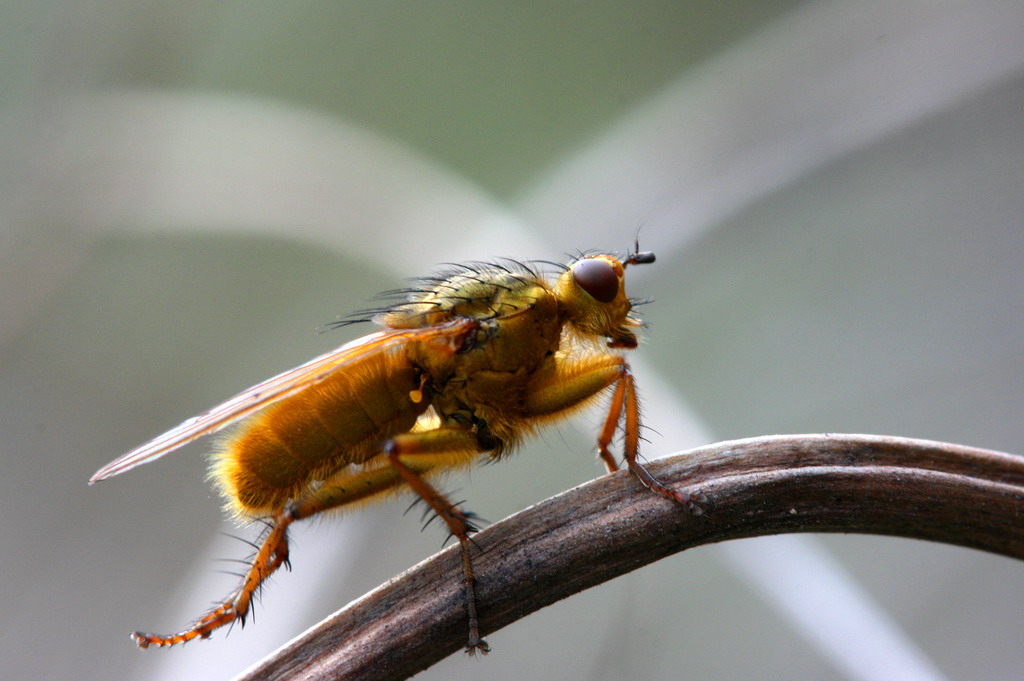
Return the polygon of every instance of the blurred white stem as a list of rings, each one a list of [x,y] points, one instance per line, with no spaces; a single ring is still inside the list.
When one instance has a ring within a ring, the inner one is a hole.
[[[856,581],[817,539],[809,536],[786,535],[776,537],[751,539],[723,544],[720,550],[732,572],[748,583],[753,591],[769,602],[804,639],[816,646],[830,663],[849,678],[861,681],[879,681],[891,679],[906,681],[942,681],[946,678],[888,614]]]

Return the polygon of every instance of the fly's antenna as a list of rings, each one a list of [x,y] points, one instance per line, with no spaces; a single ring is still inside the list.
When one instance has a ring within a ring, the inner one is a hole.
[[[649,252],[639,252],[630,254],[623,263],[624,267],[632,264],[648,264],[656,262],[656,257],[653,252],[647,251]]]
[[[654,263],[656,258],[654,253],[650,251],[641,252],[639,248],[639,234],[642,224],[637,227],[634,239],[634,244],[633,251],[628,253],[626,258],[623,262],[623,266],[625,267],[631,264],[645,264]]]

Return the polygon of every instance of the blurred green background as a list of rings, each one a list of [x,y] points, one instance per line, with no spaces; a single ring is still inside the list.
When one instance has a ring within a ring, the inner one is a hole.
[[[317,328],[441,262],[502,256],[559,260],[580,249],[627,250],[639,225],[641,248],[657,252],[658,264],[630,271],[630,294],[655,299],[642,310],[650,327],[634,361],[650,432],[649,458],[715,440],[783,432],[869,432],[929,438],[1024,453],[1024,134],[1024,6],[1016,2],[720,2],[470,3],[7,2],[0,6],[0,492],[1,674],[10,679],[228,679],[337,608],[439,549],[444,533],[421,529],[402,498],[298,529],[291,572],[274,578],[250,627],[171,651],[138,652],[126,639],[130,630],[176,631],[234,586],[215,559],[246,555],[204,478],[206,442],[92,489],[84,483],[101,464],[239,390],[370,330],[319,332]],[[689,551],[547,609],[487,638],[495,652],[481,661],[454,655],[422,678],[1003,679],[1020,676],[1024,569],[1009,559],[910,540],[831,536],[769,538]],[[492,521],[603,472],[591,454],[598,413],[545,431],[515,459],[448,480],[476,513]]]

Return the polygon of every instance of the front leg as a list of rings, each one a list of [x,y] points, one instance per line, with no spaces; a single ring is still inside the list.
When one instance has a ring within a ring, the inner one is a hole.
[[[598,446],[603,458],[612,456],[608,449],[618,425],[624,414],[624,458],[629,468],[644,485],[653,491],[682,505],[693,515],[701,515],[704,511],[699,504],[707,500],[700,491],[690,492],[676,489],[659,481],[638,462],[640,425],[639,410],[639,402],[634,379],[627,363],[623,362],[620,376],[617,382],[605,423],[598,440]]]
[[[617,355],[596,355],[579,360],[553,359],[547,368],[539,372],[530,385],[526,401],[527,416],[541,417],[552,415],[579,407],[608,387],[615,385],[607,416],[597,442],[599,456],[611,473],[619,468],[609,448],[620,423],[624,421],[624,460],[631,471],[649,489],[682,505],[695,516],[703,513],[700,504],[706,499],[699,492],[691,493],[668,486],[654,478],[639,461],[640,408],[634,379],[629,366],[625,359]]]

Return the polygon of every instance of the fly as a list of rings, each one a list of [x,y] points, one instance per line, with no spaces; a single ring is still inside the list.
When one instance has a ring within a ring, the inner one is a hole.
[[[702,496],[661,484],[639,462],[640,409],[633,375],[621,351],[637,348],[636,328],[642,326],[623,287],[626,268],[655,262],[654,253],[636,252],[621,258],[608,254],[587,254],[565,265],[549,280],[535,266],[512,261],[458,266],[396,293],[405,298],[369,317],[383,328],[259,384],[128,453],[100,469],[89,482],[103,480],[159,458],[196,439],[246,419],[213,457],[212,476],[231,509],[240,518],[265,520],[269,527],[238,589],[180,633],[164,635],[135,632],[131,637],[139,647],[167,646],[207,637],[220,627],[245,619],[259,586],[289,559],[288,528],[295,521],[409,488],[441,518],[461,545],[468,624],[467,652],[490,650],[480,635],[469,537],[475,530],[471,516],[433,486],[434,474],[508,455],[539,426],[562,418],[610,392],[609,408],[597,441],[598,455],[610,472],[619,466],[609,447],[620,425],[624,434],[624,463],[648,488],[699,515]]]

